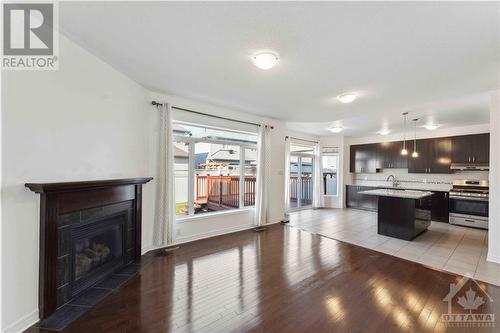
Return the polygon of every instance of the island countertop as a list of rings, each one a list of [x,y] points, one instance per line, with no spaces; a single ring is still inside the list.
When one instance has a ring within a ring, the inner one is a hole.
[[[419,199],[433,195],[433,193],[428,191],[405,190],[378,189],[376,190],[370,190],[358,192],[360,194],[379,196],[393,197],[411,199]]]

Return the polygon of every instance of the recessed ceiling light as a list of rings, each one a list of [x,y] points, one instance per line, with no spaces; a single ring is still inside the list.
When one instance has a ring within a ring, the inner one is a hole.
[[[428,130],[434,130],[440,127],[442,125],[436,124],[427,124],[422,127],[426,128]]]
[[[384,136],[390,134],[391,131],[388,129],[383,129],[385,130],[381,130],[377,133]]]
[[[263,51],[253,55],[253,62],[255,66],[261,69],[265,70],[269,69],[273,67],[278,63],[279,57],[275,52],[267,51]]]
[[[357,97],[355,94],[351,93],[344,93],[338,96],[337,95],[337,100],[341,102],[342,103],[350,103],[354,101]]]
[[[330,131],[334,133],[340,133],[343,129],[344,128],[340,126],[337,126],[329,128],[329,132]]]

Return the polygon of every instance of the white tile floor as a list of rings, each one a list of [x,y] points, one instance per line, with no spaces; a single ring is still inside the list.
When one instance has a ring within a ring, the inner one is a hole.
[[[322,209],[320,210],[305,210],[291,213],[290,217],[292,226],[316,233],[335,239],[364,247],[426,265],[430,267],[462,275],[470,275],[479,280],[500,286],[500,264],[486,262],[487,250],[487,231],[450,225],[445,223],[433,222],[427,231],[412,241],[406,241],[384,236],[377,234],[377,214],[372,212],[350,209]]]

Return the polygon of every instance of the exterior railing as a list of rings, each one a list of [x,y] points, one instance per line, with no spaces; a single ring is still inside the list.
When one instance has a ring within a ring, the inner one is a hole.
[[[229,176],[196,175],[196,199],[200,202],[205,202],[222,207],[239,208],[239,175]],[[244,176],[244,206],[253,206],[255,202],[256,180],[255,176]],[[313,181],[312,176],[300,176],[302,196],[301,194],[302,205],[308,205],[312,203],[313,191]],[[290,186],[290,201],[295,202],[297,201],[298,184],[299,176],[290,176],[289,184]],[[324,174],[323,179],[326,185],[327,178],[330,179],[331,175]]]
[[[298,182],[300,177],[301,184],[302,189],[301,190],[301,201],[302,205],[308,205],[312,203],[313,189],[313,183],[312,176],[301,176],[303,177],[294,176],[290,176],[289,185],[290,183],[290,201],[296,202],[298,197],[297,195],[298,191]]]
[[[220,176],[198,175],[196,177],[196,197],[198,201],[206,200],[206,202],[223,207],[239,208],[239,176]],[[253,206],[255,203],[255,190],[256,180],[255,176],[244,176],[244,206]]]

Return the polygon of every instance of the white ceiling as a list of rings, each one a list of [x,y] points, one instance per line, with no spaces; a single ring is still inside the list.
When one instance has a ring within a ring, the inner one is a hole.
[[[335,123],[345,126],[347,135],[373,134],[386,123],[396,129],[402,110],[433,118],[446,126],[488,122],[488,99],[485,92],[498,87],[499,41],[499,2],[472,3],[446,2],[370,2],[314,2],[255,2],[251,3],[223,2],[60,2],[60,30],[69,37],[136,81],[151,89],[175,94],[291,122],[290,127],[316,133]],[[253,66],[250,60],[252,53],[261,49],[270,49],[280,53],[281,60],[272,70],[263,71]],[[339,104],[334,97],[344,91],[357,92],[361,97],[352,104]]]
[[[491,98],[489,93],[483,93],[470,96],[420,105],[403,109],[408,112],[407,119],[407,129],[410,125],[413,130],[412,119],[418,119],[417,124],[417,129],[423,129],[425,125],[430,124],[439,125],[441,129],[474,125],[485,124],[489,123],[489,107]],[[343,127],[342,135],[355,137],[374,136],[378,135],[380,131],[387,130],[392,134],[403,133],[403,117],[400,110],[390,110],[382,112],[372,112],[359,116],[347,117],[341,120],[330,122],[287,122],[288,127],[294,130],[317,135],[324,135],[333,134],[328,129],[335,126],[339,126]]]

